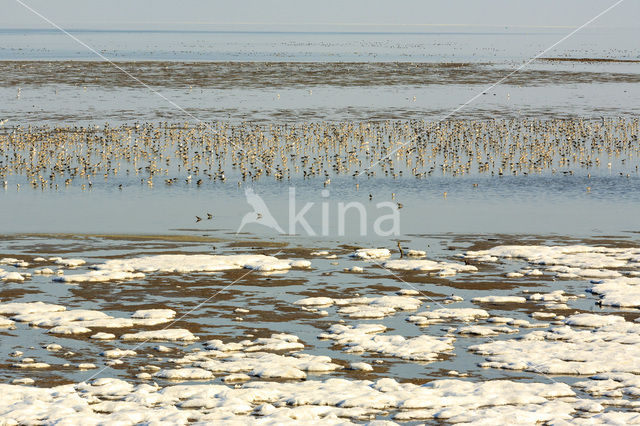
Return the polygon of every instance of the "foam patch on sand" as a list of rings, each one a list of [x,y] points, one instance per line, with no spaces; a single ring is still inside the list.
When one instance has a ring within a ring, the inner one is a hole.
[[[220,340],[211,340],[206,342],[205,345],[208,349],[225,352],[234,351],[256,352],[263,351],[295,351],[304,349],[304,344],[300,342],[298,337],[291,334],[281,333],[271,334],[271,337],[258,338],[252,341],[247,339],[236,343],[224,343]]]
[[[317,380],[289,383],[265,382],[251,382],[232,387],[220,384],[196,384],[161,387],[144,384],[134,385],[119,379],[101,378],[88,383],[41,388],[11,384],[0,384],[0,390],[5,396],[0,403],[0,420],[7,423],[85,424],[92,425],[109,423],[186,424],[190,422],[290,424],[298,423],[349,424],[353,421],[368,420],[377,416],[386,417],[390,411],[395,420],[430,419],[448,419],[466,421],[489,419],[496,423],[511,422],[516,414],[527,420],[559,421],[568,419],[573,410],[570,403],[555,401],[561,397],[571,397],[575,395],[568,385],[557,383],[520,383],[504,380],[496,380],[477,383],[460,380],[437,380],[421,386],[408,383],[400,383],[388,378],[372,381],[339,379]],[[185,370],[182,374],[209,375],[203,370]]]
[[[385,268],[393,270],[418,271],[433,272],[440,276],[453,276],[460,272],[476,272],[478,268],[472,265],[468,265],[450,262],[440,262],[423,259],[397,259],[384,262],[382,266]]]
[[[498,246],[487,250],[475,251],[468,251],[459,256],[465,259],[482,262],[496,262],[499,258],[512,259],[521,259],[533,265],[545,266],[547,271],[555,274],[557,278],[582,279],[590,280],[594,285],[589,291],[594,294],[600,296],[599,304],[621,308],[628,307],[640,308],[640,280],[637,276],[640,272],[640,248],[618,248],[596,247],[580,245],[562,246],[545,246],[541,245],[521,246],[511,245],[509,246]],[[550,302],[549,307],[555,303],[557,308],[567,308],[560,305],[565,301],[537,299]]]
[[[494,304],[515,303],[525,303],[527,298],[516,296],[484,296],[482,297],[477,297],[472,299],[472,303],[489,304]]]
[[[68,275],[54,278],[54,280],[64,282],[100,282],[114,280],[128,280],[142,278],[148,273],[178,273],[183,274],[201,272],[214,272],[237,269],[248,269],[265,272],[278,271],[283,271],[293,268],[308,268],[311,264],[306,260],[279,259],[273,256],[257,255],[159,255],[129,259],[118,259],[110,260],[102,264],[92,266],[93,271],[83,274]]]
[[[7,315],[14,315],[34,313],[56,312],[65,311],[65,307],[61,305],[49,304],[38,301],[37,302],[13,303],[0,303],[0,314]]]
[[[301,353],[288,354],[270,353],[266,351],[279,352],[290,352],[303,350],[304,346],[295,335],[280,333],[267,338],[261,338],[226,343],[217,339],[205,342],[206,351],[200,351],[188,354],[181,358],[170,360],[175,364],[203,369],[215,373],[222,373],[235,374],[246,373],[250,376],[266,378],[293,379],[305,379],[308,372],[319,373],[327,373],[342,368],[340,365],[333,363],[331,358],[326,356],[318,356]],[[159,377],[164,377],[164,373],[160,373]]]
[[[23,281],[27,278],[21,274],[17,272],[8,272],[2,269],[0,269],[0,280],[3,281]]]
[[[567,318],[566,323],[576,327],[564,326],[545,331],[535,331],[516,339],[497,341],[472,346],[468,349],[486,357],[486,362],[481,363],[481,367],[487,367],[529,371],[544,374],[589,375],[608,372],[625,372],[640,374],[640,324],[626,322],[622,317],[610,315],[578,314]]]
[[[621,277],[621,278],[598,280],[591,281],[594,285],[589,291],[594,294],[600,296],[599,302],[603,305],[617,307],[631,307],[636,308],[640,307],[640,278]]]
[[[48,260],[53,262],[57,265],[59,265],[63,267],[75,268],[83,265],[86,264],[86,261],[82,259],[66,259],[59,257],[53,257],[55,258],[51,258]]]
[[[553,266],[558,265],[589,270],[613,268],[636,267],[640,265],[640,249],[630,248],[616,248],[596,247],[580,245],[560,246],[528,245],[505,245],[479,251],[467,251],[461,257],[466,259],[487,262],[495,262],[499,258],[513,258],[522,259],[534,265],[540,265]]]
[[[29,263],[23,260],[22,260],[15,258],[4,258],[0,259],[0,265],[8,265],[13,266],[17,268],[25,268],[29,267]]]
[[[138,341],[194,341],[199,339],[199,338],[186,329],[163,329],[161,330],[143,331],[135,333],[131,333],[123,334],[120,338],[125,341],[129,340]]]
[[[379,259],[387,258],[391,256],[391,252],[387,249],[381,248],[370,249],[362,248],[364,249],[359,249],[352,253],[351,257],[364,260]]]
[[[395,314],[398,311],[405,311],[416,310],[423,302],[417,298],[406,296],[381,296],[379,297],[367,297],[349,298],[341,299],[325,297],[315,297],[298,300],[294,304],[305,307],[326,307],[334,305],[339,306],[338,313],[345,315],[351,318],[381,318]]]
[[[507,334],[516,333],[520,330],[504,326],[488,326],[473,325],[469,326],[465,326],[457,328],[455,332],[462,335],[481,336],[493,336],[501,334]]]
[[[0,316],[0,328],[13,328],[14,326],[14,321],[11,320]]]
[[[576,382],[573,386],[581,389],[594,397],[621,398],[625,396],[635,399],[640,395],[640,376],[634,374],[614,372],[615,373],[603,373],[592,376],[588,380]],[[618,398],[617,402],[622,404],[615,405],[628,405],[637,407],[637,401],[626,401]]]
[[[65,306],[36,302],[29,302],[25,303],[0,303],[0,315],[11,315],[11,321],[26,323],[33,327],[49,328],[49,333],[54,334],[70,335],[90,333],[92,328],[109,328],[113,329],[128,328],[139,326],[152,326],[169,322],[174,318],[176,312],[170,309],[157,309],[139,310],[133,313],[131,318],[120,318],[109,315],[101,311],[81,309],[66,310]],[[106,333],[99,334],[101,339]]]
[[[479,319],[484,319],[490,316],[487,310],[471,308],[442,308],[437,310],[422,312],[411,316],[406,320],[416,324],[417,325],[428,325],[443,322],[466,322],[475,321]]]
[[[328,373],[342,368],[340,365],[333,363],[330,357],[305,354],[283,355],[268,353],[260,353],[250,354],[234,353],[222,359],[211,359],[194,363],[195,366],[212,372],[241,373],[246,373],[250,376],[265,378],[294,379],[307,379],[307,372],[320,373]]]
[[[385,331],[386,327],[381,324],[359,324],[355,326],[337,324],[330,327],[326,333],[322,333],[318,338],[334,340],[335,344],[343,346],[348,353],[354,353],[371,352],[413,361],[435,361],[443,354],[454,350],[453,343],[455,339],[450,337],[437,337],[425,335],[409,338],[399,335],[386,335],[378,334]]]

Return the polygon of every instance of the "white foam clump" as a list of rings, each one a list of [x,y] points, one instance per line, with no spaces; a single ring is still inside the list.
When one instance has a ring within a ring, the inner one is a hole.
[[[391,252],[387,249],[381,248],[372,248],[368,249],[364,248],[362,249],[358,249],[350,255],[352,257],[365,260],[374,259],[379,259],[386,258],[391,256]]]
[[[11,320],[0,316],[0,328],[13,328],[14,326],[14,321]]]
[[[20,385],[29,385],[34,383],[35,382],[33,379],[26,377],[24,378],[20,378],[14,379],[10,382],[13,384]]]
[[[378,297],[367,297],[349,298],[341,299],[325,297],[315,297],[298,300],[294,304],[302,306],[326,307],[334,304],[341,307],[337,313],[345,314],[351,318],[382,318],[395,313],[400,310],[405,311],[417,309],[423,302],[417,298],[406,296],[380,296]]]
[[[0,417],[10,423],[81,424],[186,424],[191,422],[214,423],[252,423],[287,424],[300,423],[347,424],[349,420],[360,421],[378,416],[386,417],[388,411],[393,411],[394,420],[441,419],[492,420],[494,424],[518,418],[550,422],[567,420],[572,404],[554,400],[555,398],[576,396],[570,387],[562,383],[521,383],[505,380],[474,382],[455,379],[437,380],[421,386],[408,383],[399,383],[389,378],[374,381],[338,379],[318,380],[291,383],[253,382],[233,387],[220,384],[193,384],[162,387],[145,384],[133,385],[120,379],[102,378],[91,382],[47,388],[0,384],[0,390],[5,396],[0,403]],[[534,407],[538,407],[539,415],[534,415]]]
[[[310,297],[302,299],[292,302],[296,305],[307,306],[326,307],[330,306],[334,304],[334,299],[329,297]]]
[[[55,312],[34,312],[21,314],[13,316],[12,319],[21,322],[26,322],[33,326],[42,327],[52,327],[68,325],[73,322],[77,325],[84,325],[88,322],[112,318],[104,312],[92,310],[79,309],[75,310],[68,310]]]
[[[99,282],[116,281],[126,281],[144,278],[146,274],[132,272],[101,270],[97,270],[95,271],[91,271],[83,274],[63,275],[52,278],[56,282],[73,283]]]
[[[602,315],[586,313],[576,314],[569,317],[565,320],[566,324],[574,326],[585,327],[592,327],[596,328],[608,325],[625,322],[625,318],[620,316],[614,315]]]
[[[467,326],[459,327],[456,332],[463,335],[486,336],[493,336],[505,333],[506,334],[516,333],[520,330],[504,326],[487,326],[473,325],[471,326]]]
[[[523,259],[532,264],[549,266],[560,265],[583,269],[621,268],[640,263],[640,249],[630,248],[616,248],[596,247],[580,245],[556,246],[532,245],[507,245],[503,246],[497,246],[487,250],[465,252],[462,257],[475,260],[492,258],[494,262],[499,258],[516,258]]]
[[[93,271],[83,274],[68,275],[55,278],[54,280],[66,282],[96,282],[114,280],[127,280],[139,278],[143,278],[144,274],[157,272],[168,273],[214,272],[237,269],[250,269],[264,272],[286,270],[293,268],[310,268],[310,262],[306,260],[279,259],[272,256],[258,255],[158,255],[128,259],[114,259],[101,264],[92,266]]]
[[[351,353],[371,352],[415,361],[436,361],[441,354],[454,350],[453,343],[455,339],[450,337],[438,337],[423,335],[412,338],[406,338],[400,335],[384,335],[378,334],[386,330],[386,326],[379,324],[359,324],[355,326],[337,324],[330,327],[327,332],[321,334],[319,338],[333,340],[336,344],[344,346],[346,352]]]
[[[622,276],[621,272],[603,269],[597,269],[587,268],[585,269],[577,267],[561,266],[553,266],[546,269],[551,272],[555,272],[557,277],[562,278],[616,278]]]
[[[78,369],[82,370],[86,370],[93,369],[97,368],[95,364],[91,363],[82,363],[78,365]]]
[[[25,276],[17,272],[9,272],[5,271],[2,269],[0,269],[0,280],[5,281],[23,281],[25,280]]]
[[[411,316],[406,320],[416,324],[417,325],[428,325],[441,322],[451,321],[468,322],[486,318],[490,316],[487,310],[471,308],[442,308],[437,310],[422,312]]]
[[[600,296],[599,303],[606,306],[623,307],[640,307],[640,278],[636,278],[638,271],[622,272],[614,270],[619,268],[636,269],[640,268],[640,248],[618,248],[596,247],[580,245],[562,246],[544,246],[540,245],[522,246],[512,245],[494,247],[488,250],[474,251],[469,251],[461,255],[462,258],[480,261],[495,261],[499,258],[513,258],[522,259],[534,265],[545,265],[550,272],[555,272],[558,277],[568,278],[591,279],[594,285],[589,291]]]
[[[370,372],[368,371],[373,371],[373,367],[369,364],[364,362],[352,362],[354,363],[350,363],[350,369],[355,370],[361,371],[365,371]]]
[[[589,291],[594,294],[600,296],[599,303],[603,305],[617,307],[640,307],[640,278],[620,277],[621,278],[598,280],[591,281],[595,285]]]
[[[603,316],[592,314],[578,314],[568,318],[566,322],[581,327],[590,327],[587,329],[564,326],[545,331],[534,331],[517,339],[498,341],[472,346],[469,349],[486,357],[486,361],[480,366],[518,370],[524,370],[542,374],[564,374],[587,375],[614,371],[640,374],[640,325],[625,321],[622,317],[609,315]]]
[[[123,334],[120,338],[126,341],[128,340],[141,341],[151,340],[156,341],[192,341],[199,340],[199,338],[186,329],[164,329],[160,330],[142,331],[140,332]]]
[[[247,340],[236,342],[225,343],[220,340],[212,340],[205,343],[207,350],[188,354],[181,358],[172,360],[176,364],[184,365],[189,364],[197,368],[201,368],[216,373],[229,373],[233,374],[244,373],[254,376],[265,378],[294,379],[306,379],[306,372],[323,373],[331,372],[343,367],[332,362],[331,358],[326,356],[317,356],[303,353],[287,354],[280,354],[270,353],[265,351],[300,351],[304,346],[296,335],[281,334],[274,334],[269,338],[258,338],[253,341]]]
[[[406,311],[415,310],[423,303],[419,299],[407,296],[382,296],[378,297],[365,297],[342,299],[334,299],[335,305],[342,306],[337,313],[345,314],[351,318],[382,318],[389,315],[393,315],[397,311]]]
[[[591,395],[597,397],[605,396],[611,398],[620,398],[626,395],[635,399],[640,393],[640,376],[634,374],[628,373],[612,372],[614,373],[603,373],[591,376],[588,380],[577,382],[573,385],[582,389]],[[625,400],[618,400],[621,402]]]
[[[503,303],[525,303],[526,301],[525,297],[513,296],[501,296],[493,295],[491,296],[486,296],[473,298],[471,301],[474,303],[496,303],[494,304]]]
[[[4,303],[0,303],[0,314],[9,315],[14,314],[14,315],[34,313],[56,312],[65,311],[65,307],[61,305],[49,304],[38,301],[36,302],[22,302]]]
[[[24,359],[23,362],[17,363],[12,364],[11,366],[15,368],[26,369],[46,369],[51,367],[51,365],[47,363],[39,362],[33,362],[33,360],[29,359]]]
[[[130,328],[138,325],[151,326],[168,322],[175,316],[175,311],[168,309],[153,309],[136,311],[131,318],[117,318],[100,311],[79,309],[66,310],[65,306],[47,304],[40,302],[31,302],[27,303],[0,303],[0,314],[14,314],[10,319],[20,322],[25,322],[32,326],[50,328],[49,333],[58,334],[81,334],[91,332],[91,327],[106,328]]]
[[[295,351],[304,349],[304,344],[299,341],[299,337],[291,334],[281,333],[276,333],[267,338],[258,338],[252,341],[247,339],[239,342],[228,343],[224,343],[220,340],[216,339],[205,342],[205,346],[210,350],[225,352],[234,351],[256,352],[265,351]]]
[[[101,355],[108,358],[121,358],[127,356],[134,356],[138,354],[134,351],[132,350],[128,350],[117,348],[113,349],[107,350],[101,352],[100,356]]]
[[[559,290],[548,293],[535,293],[527,295],[527,300],[537,302],[560,303],[564,303],[571,299],[577,299],[577,297],[565,294],[563,290]]]
[[[115,339],[116,336],[114,334],[110,333],[103,332],[99,332],[89,337],[92,339],[101,340],[110,340]]]
[[[4,258],[0,259],[0,266],[1,264],[13,266],[19,268],[25,268],[29,266],[29,263],[23,260],[18,259],[14,258]]]
[[[266,378],[291,379],[307,379],[306,372],[321,373],[328,373],[342,368],[340,365],[333,363],[330,357],[306,354],[284,355],[260,352],[253,354],[234,353],[226,355],[223,359],[211,359],[195,362],[194,366],[213,372],[246,373],[251,376]],[[204,353],[201,357],[206,357],[208,353]]]
[[[130,317],[137,319],[170,319],[176,316],[176,311],[169,309],[147,309],[145,310],[138,310],[133,313]]]
[[[58,257],[54,258],[48,259],[56,264],[65,267],[69,267],[73,268],[81,266],[87,263],[86,262],[86,261],[82,259],[66,259]]]
[[[154,376],[170,380],[195,380],[210,379],[214,377],[213,372],[200,368],[179,368],[177,369],[167,369],[161,370],[154,374]]]
[[[70,325],[61,325],[53,327],[48,330],[48,333],[53,334],[69,335],[84,334],[89,333],[93,330],[83,326],[79,325],[68,324]]]
[[[453,276],[460,272],[476,272],[478,268],[472,265],[468,265],[450,262],[441,262],[423,259],[396,259],[387,261],[382,266],[385,268],[393,270],[410,270],[417,271],[438,272],[438,275],[443,276]]]

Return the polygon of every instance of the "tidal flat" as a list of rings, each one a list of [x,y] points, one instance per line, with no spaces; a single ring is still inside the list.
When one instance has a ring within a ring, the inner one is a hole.
[[[598,28],[535,61],[496,87],[492,85],[560,36],[559,30],[476,34],[289,34],[87,31],[74,33],[116,61],[103,63],[55,32],[0,30],[0,98],[0,313],[0,423],[15,424],[353,424],[563,424],[638,423],[640,384],[640,203],[637,45],[626,29],[611,49],[611,32]]]

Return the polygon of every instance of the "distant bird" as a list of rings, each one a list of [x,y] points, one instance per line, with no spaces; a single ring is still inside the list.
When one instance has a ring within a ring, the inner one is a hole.
[[[207,219],[210,220],[213,218],[213,215],[209,213],[207,213]]]
[[[200,222],[201,220],[202,222],[202,218],[198,216],[196,216],[196,223]]]

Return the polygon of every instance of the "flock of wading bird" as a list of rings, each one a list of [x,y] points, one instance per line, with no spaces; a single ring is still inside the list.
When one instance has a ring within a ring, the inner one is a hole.
[[[285,124],[226,123],[137,123],[115,127],[23,127],[5,128],[0,135],[0,181],[6,190],[10,185],[56,190],[72,185],[88,190],[97,182],[123,189],[132,184],[153,185],[192,185],[200,187],[215,182],[232,182],[237,185],[266,178],[282,181],[294,178],[322,179],[325,186],[330,184],[332,176],[343,175],[364,178],[382,176],[395,179],[410,177],[424,179],[434,175],[460,176],[478,174],[497,176],[554,173],[572,174],[577,171],[610,166],[613,162],[630,172],[630,164],[637,163],[639,119],[590,119],[537,120],[529,119],[477,121],[463,120],[440,122],[413,121],[351,122],[340,123],[328,122]]]

